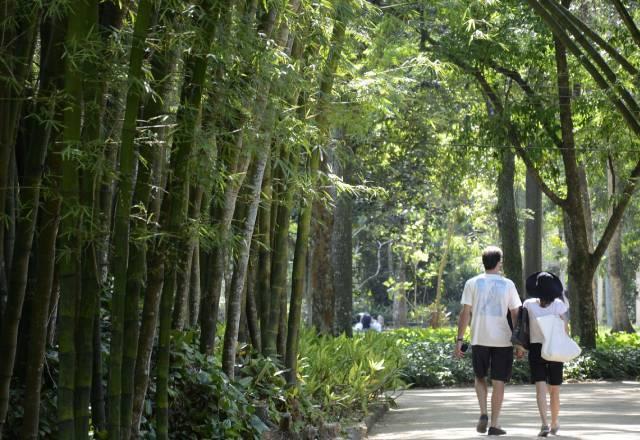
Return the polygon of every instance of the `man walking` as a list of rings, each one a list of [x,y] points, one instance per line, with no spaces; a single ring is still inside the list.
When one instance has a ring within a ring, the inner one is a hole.
[[[458,330],[454,356],[460,358],[464,355],[462,345],[465,330],[471,321],[471,331],[472,361],[475,377],[475,387],[481,414],[476,428],[478,432],[485,433],[489,424],[487,408],[488,385],[486,379],[490,370],[492,385],[491,408],[491,421],[487,435],[503,435],[507,433],[497,425],[503,400],[505,383],[511,378],[513,358],[513,347],[510,341],[511,333],[506,314],[511,313],[512,322],[516,322],[518,309],[522,304],[513,282],[501,275],[502,263],[502,252],[499,247],[491,246],[482,251],[482,259],[485,272],[467,281],[464,288],[461,303],[463,307],[459,315]]]

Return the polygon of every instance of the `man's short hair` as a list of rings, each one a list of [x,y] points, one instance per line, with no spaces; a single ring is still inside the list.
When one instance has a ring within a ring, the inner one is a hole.
[[[499,247],[495,246],[490,246],[485,248],[482,254],[482,259],[485,270],[490,270],[495,269],[497,265],[502,259],[502,251]]]

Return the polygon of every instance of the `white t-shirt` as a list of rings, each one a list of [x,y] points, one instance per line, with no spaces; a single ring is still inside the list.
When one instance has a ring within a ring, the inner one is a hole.
[[[489,274],[485,273],[470,279],[466,282],[462,297],[461,304],[472,306],[471,332],[472,336],[471,344],[493,347],[506,347],[511,346],[511,331],[507,319],[507,311],[518,308],[522,304],[514,284],[512,281],[498,274]]]
[[[566,304],[560,299],[555,299],[552,303],[545,307],[541,306],[538,298],[530,298],[525,301],[523,307],[528,309],[530,328],[530,343],[544,343],[544,337],[538,323],[536,318],[549,315],[553,315],[562,316],[567,312],[568,308]]]

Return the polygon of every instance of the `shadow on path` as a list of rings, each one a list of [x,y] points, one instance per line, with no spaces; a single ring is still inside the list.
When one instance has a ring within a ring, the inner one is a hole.
[[[487,436],[475,432],[475,425],[479,415],[477,402],[473,388],[449,388],[445,389],[418,389],[406,391],[398,400],[398,408],[389,412],[372,430],[369,439],[382,440],[453,439],[473,439]],[[560,430],[557,436],[548,437],[560,440],[585,439],[640,440],[640,382],[602,383],[562,385],[561,394]],[[495,438],[508,439],[536,439],[540,424],[535,398],[535,388],[531,385],[514,385],[506,388],[505,399],[499,423],[509,434]]]

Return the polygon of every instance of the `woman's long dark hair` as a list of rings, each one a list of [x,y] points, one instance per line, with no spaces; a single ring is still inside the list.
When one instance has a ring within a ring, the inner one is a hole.
[[[364,329],[369,329],[371,324],[372,319],[370,315],[368,314],[364,314],[361,319],[362,327]]]

